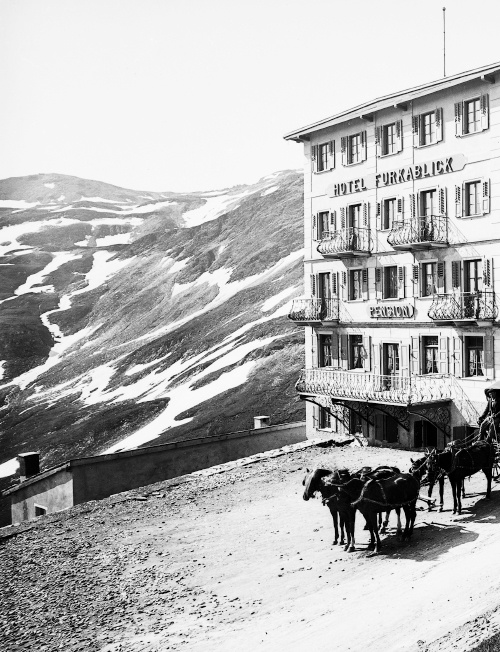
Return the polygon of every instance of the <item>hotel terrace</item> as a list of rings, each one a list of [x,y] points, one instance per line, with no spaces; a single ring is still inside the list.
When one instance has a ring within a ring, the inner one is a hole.
[[[498,331],[498,303],[493,286],[500,262],[500,63],[385,96],[287,134],[284,138],[304,144],[305,296],[294,299],[289,318],[305,328],[306,360],[296,388],[307,405],[307,437],[349,432],[358,433],[370,441],[411,447],[440,446],[469,432],[485,406],[484,388],[500,376],[500,339]]]

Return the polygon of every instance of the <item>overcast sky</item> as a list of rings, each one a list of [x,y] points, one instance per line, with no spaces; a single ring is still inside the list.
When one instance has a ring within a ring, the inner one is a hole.
[[[443,3],[446,7],[446,71],[449,75],[500,61],[500,2],[496,0],[358,0],[0,0],[0,178],[45,172],[59,172],[99,180],[134,189],[186,191],[216,189],[253,181],[276,170],[302,167],[302,146],[283,141],[284,133],[376,97],[440,78],[443,74]]]

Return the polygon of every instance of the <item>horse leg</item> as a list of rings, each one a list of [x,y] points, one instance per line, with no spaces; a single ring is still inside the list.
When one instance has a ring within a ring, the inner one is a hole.
[[[482,469],[486,477],[487,481],[487,488],[486,497],[487,499],[491,499],[491,492],[492,474],[492,470],[491,466],[486,468]]]
[[[416,517],[416,502],[417,501],[413,502],[408,505],[410,516],[410,525],[408,535],[407,535],[409,540],[410,539],[412,535],[415,521]]]
[[[397,516],[397,535],[400,536],[401,536],[402,532],[402,528],[400,515],[401,509],[400,507],[395,508],[395,509]]]
[[[439,511],[442,512],[444,507],[444,487],[445,479],[442,475],[439,479],[439,486],[440,504]]]
[[[333,522],[335,537],[333,543],[333,545],[337,545],[339,536],[338,523],[338,513],[337,509],[333,507],[329,504],[329,507]]]
[[[457,503],[458,515],[461,515],[462,505],[461,501],[461,497],[463,486],[464,478],[460,477],[459,476],[456,480],[456,495]]]
[[[377,554],[380,552],[381,546],[381,542],[378,530],[378,525],[376,515],[373,521],[373,532],[375,536],[376,541],[375,546],[375,552],[370,555]]]
[[[379,527],[381,532],[384,533],[388,530],[387,529],[389,521],[390,514],[390,510],[385,512],[385,516],[386,515],[384,520],[382,520],[382,513],[379,514]]]
[[[457,493],[457,482],[455,478],[453,477],[449,477],[452,490],[453,500],[453,514],[456,514],[458,506]]]
[[[345,545],[345,538],[346,534],[345,534],[347,530],[345,517],[343,513],[339,512],[340,532],[340,545]]]

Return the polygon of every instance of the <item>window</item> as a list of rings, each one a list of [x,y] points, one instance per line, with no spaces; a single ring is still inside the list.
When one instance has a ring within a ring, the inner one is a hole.
[[[323,407],[319,407],[319,429],[331,429],[332,425],[332,417],[329,411]]]
[[[467,293],[477,293],[482,291],[482,287],[483,281],[481,260],[475,259],[477,260],[468,260],[464,261],[464,291]]]
[[[360,415],[356,412],[350,410],[349,415],[349,428],[350,434],[358,434],[362,435],[363,430],[362,423],[362,419]]]
[[[322,334],[318,336],[319,350],[318,367],[327,367],[332,366],[332,339],[331,335]]]
[[[325,234],[329,232],[329,218],[330,214],[329,211],[323,211],[318,213],[317,218],[317,239],[321,240],[325,235]]]
[[[355,270],[350,270],[349,289],[349,300],[358,300],[363,298],[363,269],[357,269]]]
[[[381,226],[382,230],[391,229],[396,218],[397,212],[397,202],[396,198],[390,198],[382,200],[382,205]]]
[[[440,108],[435,110],[423,113],[413,117],[413,125],[414,145],[417,147],[422,147],[431,145],[443,140],[443,134],[442,123],[443,125],[442,109]]]
[[[455,116],[456,136],[460,137],[480,132],[489,128],[489,96],[486,94],[462,101],[455,104]]]
[[[480,376],[484,376],[484,348],[483,337],[473,336],[475,337],[464,337],[465,345],[464,347],[465,351],[465,376],[469,377]]]
[[[419,212],[420,216],[428,216],[437,215],[439,212],[437,206],[437,193],[435,188],[430,190],[422,191],[419,195],[420,208]]]
[[[334,140],[312,146],[311,151],[311,155],[314,172],[321,172],[333,169],[335,166],[335,145]]]
[[[383,299],[398,298],[398,281],[397,266],[391,266],[389,267],[385,267],[383,271]]]
[[[35,512],[35,517],[42,516],[46,514],[47,512],[47,508],[36,504],[34,504]]]
[[[367,152],[366,131],[364,131],[341,138],[342,163],[347,166],[356,164],[365,161],[367,157]]]
[[[349,335],[349,369],[354,369],[363,368],[363,360],[365,354],[363,344],[363,339],[362,335]]]
[[[437,262],[432,262],[428,263],[422,263],[422,282],[421,295],[425,297],[426,296],[431,296],[437,292]]]
[[[469,216],[482,214],[482,185],[480,181],[472,181],[464,184],[464,206],[465,216]]]
[[[422,374],[431,374],[438,373],[438,336],[424,336],[422,340],[423,346],[423,367]]]
[[[416,448],[437,447],[437,428],[429,422],[422,420],[417,420],[414,424],[414,447]]]

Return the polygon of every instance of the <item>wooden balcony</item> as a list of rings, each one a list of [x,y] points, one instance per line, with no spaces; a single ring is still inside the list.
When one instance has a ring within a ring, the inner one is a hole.
[[[298,324],[313,324],[329,322],[339,322],[339,303],[338,296],[334,298],[298,298],[294,299],[292,305],[288,318]]]
[[[323,232],[321,241],[316,250],[325,257],[332,258],[341,258],[369,256],[373,248],[372,238],[368,228],[349,227],[333,232]]]
[[[428,312],[428,316],[434,321],[441,322],[491,322],[496,319],[498,312],[496,304],[495,293],[491,290],[474,293],[454,292],[456,293],[434,295],[432,303]]]
[[[431,215],[412,218],[408,220],[394,222],[391,230],[387,238],[388,243],[396,250],[412,250],[448,247],[448,218],[445,216],[437,216]]]
[[[373,403],[385,403],[404,406],[447,401],[452,400],[452,383],[449,375],[427,375],[403,377],[397,376],[380,375],[371,373],[355,372],[329,368],[303,369],[295,388],[301,395],[308,396],[323,395],[331,398]]]

